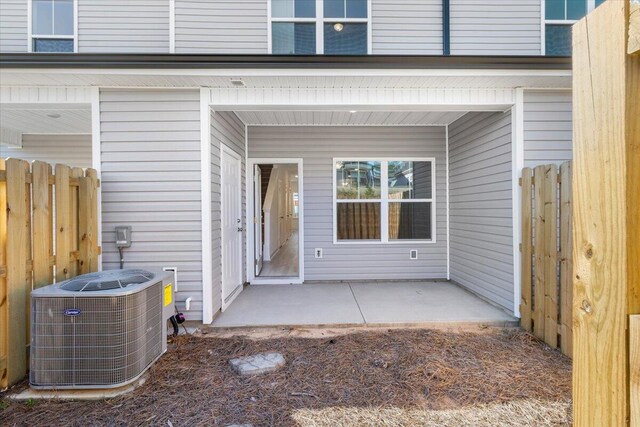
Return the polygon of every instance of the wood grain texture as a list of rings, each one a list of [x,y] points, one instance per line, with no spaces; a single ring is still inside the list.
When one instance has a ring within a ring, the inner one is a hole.
[[[638,217],[640,209],[640,129],[638,124],[640,91],[640,58],[626,53],[629,2],[607,1],[573,27],[573,63],[574,153],[573,190],[574,250],[573,349],[574,359],[573,382],[574,422],[576,426],[626,426],[630,412],[627,316],[640,312],[640,224]]]
[[[572,162],[566,162],[561,165],[560,170],[561,181],[560,190],[560,325],[560,346],[562,353],[572,358],[572,328],[573,322],[572,317],[573,285],[573,243],[572,232],[573,228],[572,219]]]
[[[27,262],[30,257],[28,252],[30,237],[29,221],[30,213],[27,208],[26,200],[29,194],[26,176],[29,171],[29,164],[25,161],[17,159],[10,159],[6,161],[7,179],[7,256],[7,323],[12,326],[7,329],[7,380],[9,384],[13,384],[23,378],[27,371],[27,356],[26,352],[27,340],[27,331],[25,325],[27,320],[25,310],[30,289],[27,285]]]
[[[557,218],[557,166],[553,164],[545,167],[544,188],[544,264],[545,326],[545,342],[552,347],[557,347],[558,323],[558,267]]]
[[[53,217],[52,202],[52,187],[49,182],[52,177],[52,167],[45,162],[35,161],[32,165],[33,231],[33,264],[34,288],[41,287],[53,283],[53,267],[51,261],[53,254],[53,247],[52,224]]]
[[[627,50],[628,54],[640,54],[640,3],[631,3],[630,8],[629,22],[628,39],[628,45]]]
[[[631,315],[629,321],[629,330],[630,344],[629,348],[630,366],[631,371],[630,374],[630,427],[640,427],[640,315]]]
[[[56,281],[62,281],[71,277],[70,272],[70,262],[69,255],[72,249],[71,238],[72,238],[71,223],[71,194],[69,182],[71,172],[71,168],[65,165],[57,164],[55,167],[55,204],[56,226]]]
[[[532,250],[532,188],[532,180],[533,172],[531,168],[524,168],[522,172],[522,189],[521,234],[521,269],[522,273],[520,315],[521,315],[521,327],[528,332],[532,331]]]
[[[0,274],[0,359],[4,361],[0,367],[0,389],[5,389],[8,385],[8,381],[6,365],[8,350],[8,322],[1,319],[8,319],[7,288],[7,284],[5,274]],[[6,190],[7,188],[6,181],[0,181],[0,265],[6,274],[7,263],[6,250],[7,226],[7,195]],[[0,157],[0,172],[6,172],[5,160]]]
[[[534,234],[535,282],[534,289],[535,296],[534,303],[534,333],[537,338],[544,340],[545,336],[545,284],[545,274],[544,270],[545,264],[545,234],[544,181],[546,167],[543,165],[536,167],[534,171],[534,184],[535,196],[534,213],[535,217]]]

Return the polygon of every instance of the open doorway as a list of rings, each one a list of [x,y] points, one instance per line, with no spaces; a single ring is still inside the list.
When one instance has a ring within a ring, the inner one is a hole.
[[[251,251],[253,269],[249,272],[253,283],[262,284],[302,283],[302,205],[302,195],[301,162],[266,160],[252,160],[251,167],[253,174],[253,187],[250,213],[253,217],[253,224],[249,247]]]

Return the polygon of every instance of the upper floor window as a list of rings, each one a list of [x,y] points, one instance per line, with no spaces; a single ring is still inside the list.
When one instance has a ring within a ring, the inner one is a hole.
[[[75,40],[75,10],[74,0],[31,0],[31,50],[34,52],[74,52]]]
[[[589,12],[606,0],[545,0],[545,54],[549,56],[571,56],[571,27],[575,22],[583,17]]]
[[[369,53],[369,34],[370,30],[369,13],[369,0],[271,0],[270,20],[271,38],[270,52],[274,54],[296,54],[301,55],[317,54],[340,55],[363,55]]]

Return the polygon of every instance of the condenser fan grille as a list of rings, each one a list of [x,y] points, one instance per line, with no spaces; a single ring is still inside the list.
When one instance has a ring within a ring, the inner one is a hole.
[[[98,273],[87,274],[65,282],[60,285],[60,289],[77,292],[85,292],[106,290],[121,289],[125,288],[131,285],[141,284],[153,279],[155,275],[149,271],[138,269],[131,269],[129,270],[122,270],[106,271]]]

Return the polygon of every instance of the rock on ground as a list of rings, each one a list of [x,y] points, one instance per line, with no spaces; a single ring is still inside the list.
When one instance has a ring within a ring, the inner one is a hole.
[[[252,375],[265,373],[275,371],[286,363],[283,354],[272,352],[274,353],[263,353],[250,356],[231,359],[229,362],[234,371],[241,375]]]

